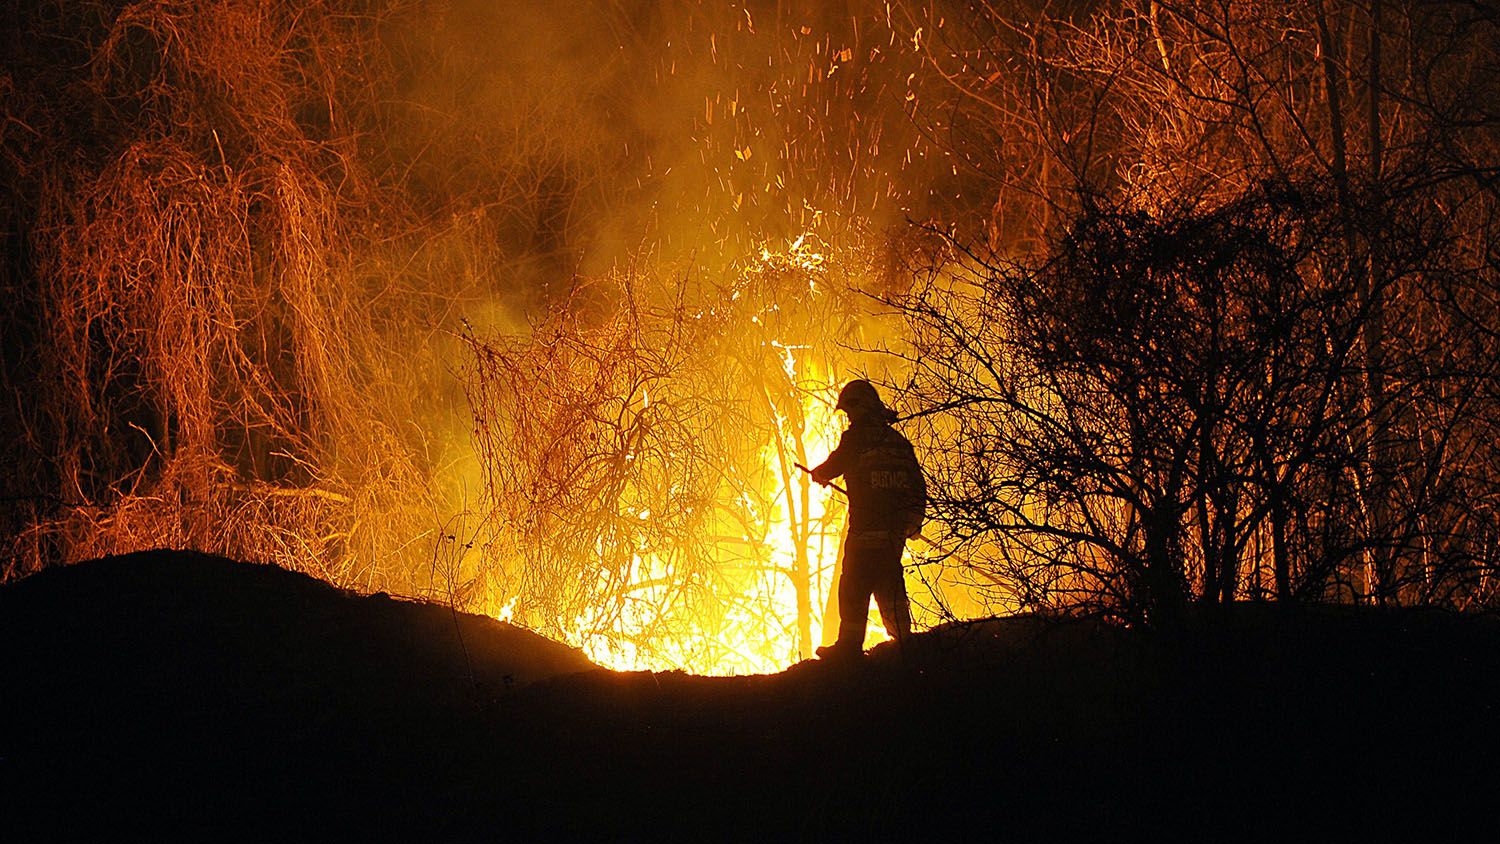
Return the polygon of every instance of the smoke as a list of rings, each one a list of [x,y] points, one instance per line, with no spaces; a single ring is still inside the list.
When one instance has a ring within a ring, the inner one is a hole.
[[[522,266],[512,284],[543,295],[578,275],[599,275],[646,250],[665,262],[691,258],[711,268],[770,239],[791,238],[814,227],[883,226],[920,213],[929,152],[908,113],[917,58],[886,22],[883,3],[830,4],[825,8],[789,10],[782,4],[654,3],[506,4],[459,2],[434,15],[412,15],[392,37],[400,81],[383,145],[404,190],[425,215],[478,212],[493,216],[494,232]]]

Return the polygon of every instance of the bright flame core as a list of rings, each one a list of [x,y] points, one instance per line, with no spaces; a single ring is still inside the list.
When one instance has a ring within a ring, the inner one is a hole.
[[[760,535],[741,535],[752,551],[746,560],[725,551],[719,587],[725,610],[717,619],[689,619],[686,632],[675,623],[676,635],[652,638],[649,631],[661,622],[659,607],[671,601],[674,573],[655,553],[638,555],[629,589],[640,597],[601,631],[599,614],[591,611],[578,617],[568,639],[594,662],[616,670],[686,668],[710,674],[748,674],[774,672],[809,654],[799,654],[799,612],[797,578],[805,577],[809,602],[802,610],[814,646],[822,636],[824,607],[834,576],[845,508],[834,492],[812,485],[803,511],[801,490],[809,481],[800,470],[780,459],[789,444],[768,443],[759,450],[763,468],[772,480],[759,499],[776,505],[760,509],[751,499],[739,503]],[[807,394],[802,400],[803,451],[819,460],[837,445],[842,421],[820,394]],[[794,383],[814,380],[836,385],[835,374],[810,372],[796,358],[799,347],[772,341],[780,349],[787,377]],[[648,648],[637,644],[645,638],[655,643]],[[778,431],[784,430],[786,420],[778,419]]]

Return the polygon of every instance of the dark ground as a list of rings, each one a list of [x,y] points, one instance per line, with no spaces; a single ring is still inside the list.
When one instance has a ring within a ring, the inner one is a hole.
[[[109,559],[43,573],[0,590],[0,841],[359,837],[369,840],[755,839],[760,840],[1183,840],[1496,840],[1500,753],[1500,621],[1428,611],[1378,612],[1325,607],[1294,613],[1247,605],[1195,620],[1188,636],[1170,642],[1093,623],[1006,619],[933,632],[905,660],[884,646],[855,666],[802,663],[776,676],[737,678],[597,671],[574,651],[495,621],[399,600],[353,597],[305,576],[190,554],[164,552]]]

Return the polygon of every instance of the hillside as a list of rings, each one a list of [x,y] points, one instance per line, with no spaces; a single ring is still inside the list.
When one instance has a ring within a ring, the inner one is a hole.
[[[802,663],[776,675],[730,678],[602,671],[568,648],[491,620],[412,602],[349,595],[303,575],[190,554],[158,552],[55,569],[1,589],[0,785],[8,840],[206,836],[468,839],[887,839],[1082,840],[1396,837],[1438,835],[1490,820],[1500,738],[1500,625],[1490,618],[1318,608],[1295,613],[1248,605],[1198,619],[1182,638],[1167,641],[1090,622],[1004,619],[931,631],[904,656],[885,645],[855,666]]]

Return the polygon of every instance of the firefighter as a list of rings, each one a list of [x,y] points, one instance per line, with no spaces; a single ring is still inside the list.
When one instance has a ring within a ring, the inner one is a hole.
[[[817,648],[817,656],[831,660],[862,654],[870,601],[874,597],[887,633],[900,643],[909,636],[911,624],[902,566],[905,541],[920,532],[926,504],[926,486],[911,443],[891,426],[897,415],[885,406],[874,386],[864,380],[852,380],[841,389],[836,408],[845,412],[850,422],[834,452],[811,472],[812,479],[825,487],[842,475],[846,480],[849,507],[842,575],[838,590],[839,631],[836,643]]]

